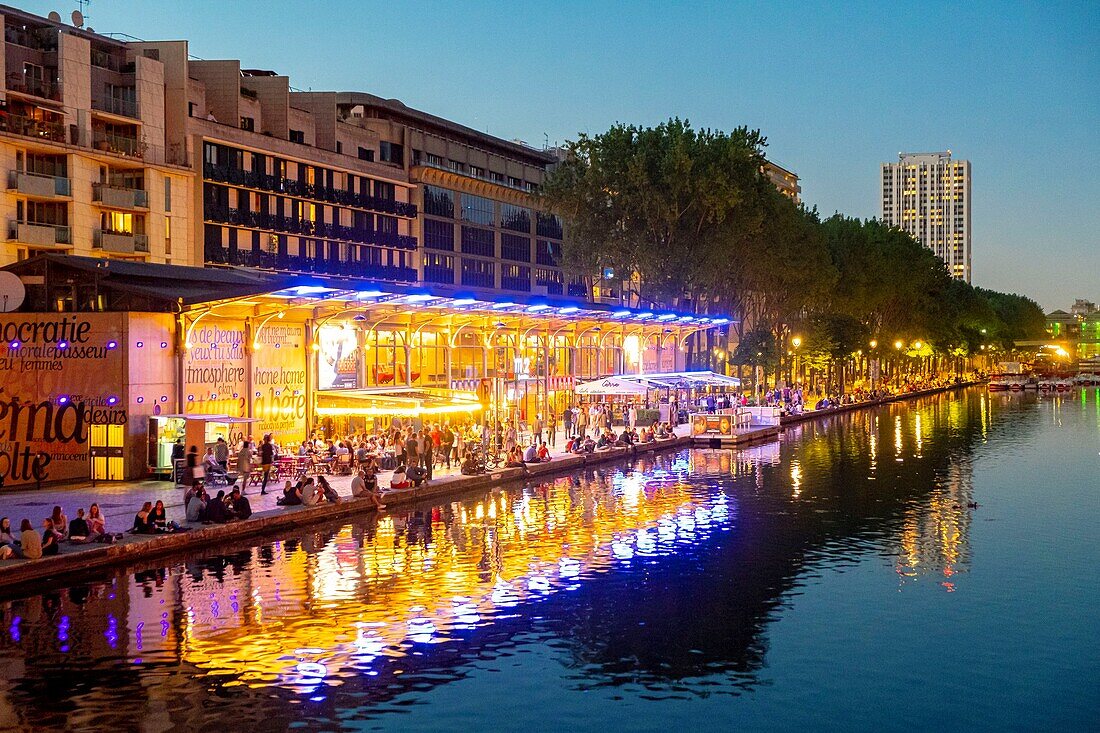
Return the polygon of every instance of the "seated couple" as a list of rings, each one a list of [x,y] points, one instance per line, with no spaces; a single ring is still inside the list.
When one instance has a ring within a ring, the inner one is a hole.
[[[381,493],[378,489],[376,474],[364,467],[359,469],[352,479],[351,486],[352,496],[358,498],[363,498],[368,500],[371,508],[378,509],[382,509],[386,507],[381,501]]]
[[[308,506],[317,505],[325,502],[340,503],[340,497],[323,475],[315,477],[303,477],[294,485],[288,480],[285,485],[283,495],[277,500],[277,504],[284,506],[292,506],[303,505]]]
[[[407,467],[403,464],[397,467],[391,477],[390,482],[390,490],[397,490],[406,489],[419,486],[426,482],[427,476],[426,470],[418,466]]]

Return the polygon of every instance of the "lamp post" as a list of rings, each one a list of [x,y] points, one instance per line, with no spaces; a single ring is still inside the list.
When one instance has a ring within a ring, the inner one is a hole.
[[[797,372],[797,351],[803,341],[800,336],[795,335],[791,338],[792,352],[792,362],[790,366],[790,376],[788,380],[790,382],[794,382],[794,376]]]

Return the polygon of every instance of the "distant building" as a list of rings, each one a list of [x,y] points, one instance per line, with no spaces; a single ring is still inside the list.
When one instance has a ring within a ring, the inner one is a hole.
[[[1074,315],[1083,316],[1087,316],[1097,312],[1097,304],[1094,302],[1082,299],[1076,299],[1069,311]]]
[[[766,161],[763,168],[763,172],[782,194],[790,198],[797,203],[801,202],[800,196],[801,190],[799,183],[799,177],[793,172],[782,167],[771,161]]]
[[[906,231],[935,252],[944,261],[952,277],[971,282],[971,170],[969,161],[952,159],[951,151],[930,153],[900,153],[898,163],[883,163],[881,167],[881,209],[883,222]]]

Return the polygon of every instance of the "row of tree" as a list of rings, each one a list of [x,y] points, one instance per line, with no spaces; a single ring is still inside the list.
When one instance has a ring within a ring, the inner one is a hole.
[[[734,363],[774,367],[798,339],[804,359],[847,360],[873,342],[915,344],[938,355],[969,356],[993,347],[1010,348],[1015,340],[1041,337],[1046,326],[1042,310],[1029,298],[981,289],[951,277],[941,259],[907,234],[874,220],[863,221],[837,214],[825,219],[780,193],[764,173],[766,139],[757,131],[741,127],[729,133],[693,129],[688,122],[674,119],[650,129],[620,124],[597,136],[580,135],[543,187],[544,204],[564,220],[568,232],[562,254],[563,267],[589,282],[608,276],[648,307],[687,309],[736,317]]]

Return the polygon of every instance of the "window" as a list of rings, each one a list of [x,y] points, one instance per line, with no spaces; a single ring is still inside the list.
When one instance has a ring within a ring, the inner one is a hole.
[[[374,195],[381,199],[393,201],[396,197],[396,189],[394,184],[382,181],[375,181],[374,186]]]
[[[561,221],[556,215],[538,212],[537,217],[536,231],[538,236],[559,239],[563,239],[563,231]]]
[[[171,212],[171,201],[172,197],[171,186],[171,178],[166,176],[164,180],[164,212]]]
[[[101,229],[108,232],[124,234],[130,234],[134,233],[133,215],[129,213],[114,211],[110,211],[101,213]]]
[[[449,190],[433,186],[424,186],[424,213],[439,216],[450,218],[454,218],[454,194]]]
[[[488,257],[495,257],[494,231],[489,230],[463,226],[461,231],[462,245],[462,253],[477,255]]]
[[[289,140],[294,143],[305,144],[305,138],[304,131],[291,129],[289,132]]]
[[[469,286],[491,288],[495,287],[495,266],[493,262],[488,261],[463,258],[462,265],[461,284]]]
[[[473,223],[491,226],[495,223],[494,210],[494,204],[492,200],[468,194],[463,194],[461,199],[462,203],[462,220]]]
[[[171,217],[165,217],[164,250],[165,255],[171,255]]]
[[[343,146],[341,141],[337,141],[336,144],[336,151],[338,154],[342,154],[342,150]]]
[[[470,165],[470,175],[477,178],[486,178],[486,173],[485,169],[478,166]]]
[[[507,180],[508,180],[508,185],[515,188],[522,188],[522,183],[521,179],[515,177],[509,176]]]
[[[361,160],[369,161],[373,162],[375,158],[375,154],[373,149],[370,149],[359,146],[358,149],[358,158]]]
[[[563,287],[564,277],[561,271],[547,268],[535,268],[534,274],[536,286],[546,287],[548,295],[561,295],[563,291]]]
[[[501,205],[501,221],[500,226],[503,228],[526,233],[530,233],[531,223],[530,211],[525,208],[506,203]]]
[[[503,184],[505,180],[504,174],[492,171],[490,173],[490,179],[494,182],[498,183]]]
[[[400,165],[403,165],[404,161],[403,146],[399,144],[393,143],[386,141],[381,141],[379,151],[379,160],[383,162]]]
[[[448,160],[448,166],[450,170],[461,173],[465,173],[466,169],[466,165],[462,162],[453,160]]]
[[[447,255],[435,253],[424,253],[423,258],[424,280],[429,282],[450,284],[454,284],[454,257],[451,255]]]
[[[557,259],[555,243],[547,240],[538,239],[536,243],[536,263],[542,265],[557,265]]]
[[[444,162],[442,157],[431,153],[425,153],[424,158],[426,164],[439,167],[443,167]]]
[[[512,234],[501,233],[501,258],[523,262],[529,262],[531,257],[530,250],[530,239]]]
[[[188,116],[190,117],[194,117],[195,108],[195,104],[192,102],[188,102]]]
[[[530,276],[530,267],[511,264],[503,264],[501,274],[501,289],[520,291],[530,291],[531,287]]]
[[[255,131],[255,122],[254,118],[245,116],[240,116],[240,129],[247,131]]]
[[[452,251],[454,250],[454,224],[447,222],[429,219],[424,219],[423,239],[425,248]]]

